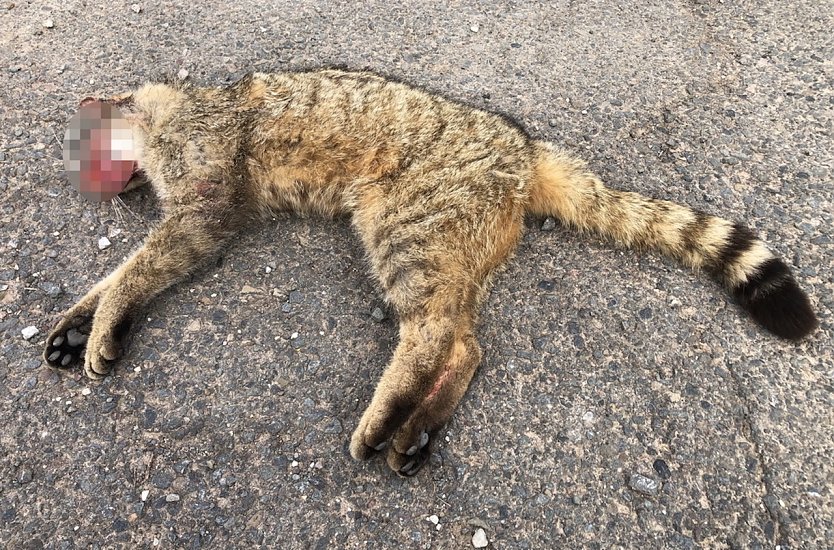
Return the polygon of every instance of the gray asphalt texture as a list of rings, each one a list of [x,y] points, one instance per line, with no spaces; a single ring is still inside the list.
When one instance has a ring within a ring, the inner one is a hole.
[[[279,3],[202,1],[114,2],[106,8],[70,1],[0,3],[0,332],[0,546],[14,548],[212,547],[339,548],[468,548],[480,528],[493,548],[826,548],[834,542],[834,388],[832,204],[833,8],[829,1],[690,1],[407,3],[293,0]],[[89,203],[70,187],[62,171],[60,144],[66,122],[86,95],[112,95],[154,76],[186,70],[194,83],[223,84],[246,73],[335,64],[387,73],[469,103],[514,115],[534,135],[560,143],[586,158],[607,183],[745,221],[791,263],[821,317],[821,329],[801,345],[782,342],[758,329],[715,283],[659,257],[629,251],[532,219],[520,248],[488,300],[482,322],[483,365],[425,469],[412,480],[399,479],[379,460],[359,464],[350,459],[345,445],[396,342],[396,323],[376,293],[347,221],[281,216],[258,233],[245,235],[214,264],[158,298],[134,328],[125,360],[103,383],[91,383],[79,371],[51,371],[40,358],[44,338],[59,315],[136,247],[158,215],[157,203],[146,190],[126,195],[125,206]],[[31,325],[41,332],[27,341],[21,331]],[[100,251],[102,235],[113,243]]]

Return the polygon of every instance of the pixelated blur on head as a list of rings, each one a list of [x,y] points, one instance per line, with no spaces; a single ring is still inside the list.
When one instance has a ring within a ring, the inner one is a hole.
[[[70,121],[65,134],[63,146],[64,165],[70,182],[87,199],[93,201],[103,201],[111,199],[124,190],[136,167],[136,153],[131,129],[127,121],[114,105],[87,97],[81,104],[79,110]]]

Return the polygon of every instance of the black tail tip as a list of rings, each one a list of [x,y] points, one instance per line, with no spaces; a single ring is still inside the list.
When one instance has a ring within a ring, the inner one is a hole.
[[[808,297],[799,287],[784,262],[778,259],[771,259],[761,265],[756,274],[750,277],[747,282],[734,289],[734,293],[741,306],[748,310],[756,322],[779,337],[791,340],[800,340],[818,328],[818,321],[813,311]]]

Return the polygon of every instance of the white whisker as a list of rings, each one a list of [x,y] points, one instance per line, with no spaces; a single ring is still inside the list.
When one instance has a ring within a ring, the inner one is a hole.
[[[116,199],[118,196],[110,200],[112,205],[117,219],[120,225],[124,225],[124,216],[118,201]]]
[[[143,221],[142,217],[138,215],[129,208],[129,207],[119,195],[113,198],[117,200],[118,200],[119,204],[123,207],[136,219],[140,221]]]

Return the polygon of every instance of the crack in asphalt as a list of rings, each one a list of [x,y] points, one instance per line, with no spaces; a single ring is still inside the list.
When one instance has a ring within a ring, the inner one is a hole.
[[[784,512],[779,509],[778,499],[774,494],[771,470],[761,442],[761,434],[750,414],[751,406],[751,397],[742,379],[731,362],[727,366],[733,381],[733,393],[741,400],[743,408],[741,419],[742,423],[740,431],[751,444],[758,461],[758,469],[762,473],[759,477],[764,494],[762,501],[769,516],[774,525],[774,533],[771,541],[784,547],[789,544],[790,536],[789,520],[785,516]]]

